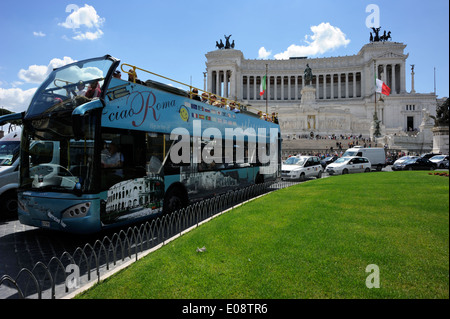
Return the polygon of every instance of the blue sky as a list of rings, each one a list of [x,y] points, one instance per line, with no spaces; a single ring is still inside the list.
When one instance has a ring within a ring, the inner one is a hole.
[[[231,34],[237,49],[241,50],[247,59],[261,58],[260,53],[271,53],[265,58],[274,59],[290,47],[302,50],[310,57],[322,57],[352,55],[357,54],[363,45],[369,42],[369,30],[366,26],[366,18],[371,14],[365,11],[368,4],[375,4],[379,7],[381,29],[392,31],[392,41],[406,43],[405,53],[409,53],[406,89],[410,90],[410,64],[415,64],[415,90],[419,93],[428,93],[434,91],[434,68],[436,68],[437,97],[449,97],[449,5],[447,0],[411,1],[370,1],[352,0],[340,1],[258,0],[237,0],[217,1],[213,0],[119,1],[114,0],[76,1],[25,0],[19,3],[3,0],[0,4],[0,106],[18,112],[26,109],[33,93],[50,69],[71,61],[110,54],[125,62],[177,80],[203,88],[203,73],[205,69],[206,53],[215,49],[215,42]],[[324,45],[318,40],[324,34],[332,34],[335,41]]]

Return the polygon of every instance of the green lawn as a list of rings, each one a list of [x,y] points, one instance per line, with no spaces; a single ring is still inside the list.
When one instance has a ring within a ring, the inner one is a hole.
[[[184,235],[77,297],[86,298],[280,298],[449,298],[449,178],[431,175],[426,172],[383,172],[377,173],[345,175],[310,181],[272,193],[229,212]],[[366,267],[369,263],[379,266],[380,288],[366,288]],[[205,246],[207,250],[202,253],[196,252],[196,248]]]

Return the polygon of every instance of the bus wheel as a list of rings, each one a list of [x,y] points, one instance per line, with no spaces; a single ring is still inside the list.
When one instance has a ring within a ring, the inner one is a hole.
[[[3,208],[3,212],[4,212],[9,216],[17,216],[18,201],[16,192],[14,191],[10,191],[5,193],[2,197],[0,197],[1,204],[0,204]]]
[[[176,211],[181,209],[187,206],[187,200],[186,196],[184,196],[180,190],[176,188],[173,188],[167,192],[164,198],[164,202],[163,211],[164,213],[168,213]]]
[[[260,184],[264,183],[264,177],[260,174],[258,173],[255,179],[255,184]]]

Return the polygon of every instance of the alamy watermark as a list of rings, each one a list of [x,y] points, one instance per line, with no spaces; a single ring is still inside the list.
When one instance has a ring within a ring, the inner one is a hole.
[[[377,4],[370,4],[366,6],[366,13],[370,13],[366,18],[365,23],[367,28],[371,29],[380,27],[380,10]]]
[[[239,128],[224,128],[225,133],[224,137],[220,129],[211,126],[203,130],[201,120],[194,120],[192,125],[192,149],[191,146],[191,136],[189,131],[185,128],[178,127],[172,130],[170,138],[174,143],[170,151],[170,159],[174,164],[203,163],[228,164],[235,163],[239,164],[250,163],[260,163],[276,169],[278,158],[278,138],[279,130],[276,128],[259,128],[256,130],[251,127],[245,129]]]
[[[68,264],[65,269],[66,273],[69,273],[67,277],[66,276],[65,284],[68,289],[76,289],[80,287],[80,270],[78,265],[74,264]]]
[[[365,268],[366,273],[370,273],[366,278],[366,287],[370,289],[375,288],[380,288],[380,271],[378,265],[374,264],[370,264]]]

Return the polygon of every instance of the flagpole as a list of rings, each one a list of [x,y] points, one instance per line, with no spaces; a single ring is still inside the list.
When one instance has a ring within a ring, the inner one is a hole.
[[[434,66],[434,93],[436,96],[436,69]]]
[[[374,102],[375,107],[374,112],[373,118],[374,124],[374,136],[375,138],[379,136],[380,135],[378,123],[377,108],[377,99],[376,95],[377,91],[377,79],[376,66],[376,62],[374,59],[374,69],[375,83]]]
[[[267,84],[268,80],[267,82],[267,76],[268,64],[266,64],[266,75],[265,79],[266,83],[266,93],[265,91],[266,99],[266,113],[268,117],[268,99],[267,94],[268,96]]]
[[[377,92],[377,86],[376,81],[377,77],[376,72],[376,62],[374,59],[374,66],[375,82],[375,116],[377,112],[376,94]]]

